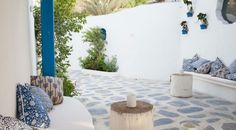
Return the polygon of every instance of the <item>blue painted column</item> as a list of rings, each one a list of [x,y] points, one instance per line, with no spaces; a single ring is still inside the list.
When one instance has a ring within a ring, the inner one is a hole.
[[[42,40],[42,70],[43,76],[55,76],[56,72],[55,59],[54,38],[54,0],[41,0],[41,22]]]

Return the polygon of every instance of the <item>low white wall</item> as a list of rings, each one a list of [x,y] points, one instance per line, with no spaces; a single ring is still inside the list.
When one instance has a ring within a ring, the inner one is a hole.
[[[178,28],[179,22],[172,22],[175,21],[179,21],[178,13],[180,4],[178,3],[160,3],[162,4],[146,5],[137,7],[132,9],[128,9],[117,13],[101,16],[87,18],[87,23],[83,31],[91,27],[99,26],[105,28],[107,31],[107,36],[108,46],[107,44],[108,55],[116,55],[118,60],[119,72],[121,75],[134,78],[142,78],[153,79],[168,80],[171,73],[177,71],[179,58],[179,33]],[[78,57],[82,57],[86,55],[86,50],[88,46],[81,41],[81,34],[74,34],[72,43],[74,50],[70,59],[72,65],[71,69],[79,69],[79,64]]]
[[[201,57],[207,58],[211,60],[215,60],[217,56],[222,59],[225,63],[227,65],[229,65],[235,58],[236,60],[236,36],[235,38],[236,30],[236,23],[232,24],[224,24],[224,22],[217,17],[217,5],[218,0],[199,0],[194,0],[193,3],[195,12],[194,17],[190,18],[186,18],[186,12],[185,8],[182,8],[182,12],[181,14],[182,20],[187,20],[188,22],[189,30],[189,34],[186,36],[181,36],[181,55],[180,59],[193,57],[194,53],[198,53]],[[208,29],[206,30],[200,30],[200,22],[196,22],[198,21],[196,16],[200,12],[202,12],[207,14],[207,18],[209,23]],[[220,1],[222,2],[224,0],[219,0]]]
[[[0,24],[0,62],[1,60],[0,69],[0,84],[1,82],[0,89],[0,114],[7,116],[15,116],[16,106],[16,84],[19,83],[29,82],[30,75],[31,69],[31,62],[30,45],[28,15],[29,11],[28,9],[28,5],[26,0],[1,0],[0,5],[0,19],[1,17]]]

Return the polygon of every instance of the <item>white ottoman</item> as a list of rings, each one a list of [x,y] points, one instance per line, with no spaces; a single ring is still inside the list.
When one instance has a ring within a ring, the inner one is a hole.
[[[191,97],[192,95],[192,76],[191,74],[179,73],[174,73],[176,74],[172,74],[171,79],[171,88],[170,93],[172,96],[179,97]]]

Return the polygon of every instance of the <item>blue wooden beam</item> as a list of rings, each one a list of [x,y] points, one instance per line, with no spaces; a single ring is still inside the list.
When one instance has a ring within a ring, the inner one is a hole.
[[[41,22],[42,40],[42,70],[43,76],[55,76],[56,72],[55,59],[54,38],[54,0],[41,0]]]

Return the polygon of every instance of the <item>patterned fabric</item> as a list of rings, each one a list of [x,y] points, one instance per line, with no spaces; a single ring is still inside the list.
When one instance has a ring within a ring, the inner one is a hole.
[[[217,59],[212,63],[211,68],[210,75],[214,76],[217,70],[218,71],[220,69],[225,67],[225,66],[221,60],[217,57]]]
[[[11,117],[3,117],[1,114],[0,117],[0,130],[31,130],[33,129],[21,121],[15,118]]]
[[[230,73],[232,74],[236,73],[236,59],[230,64],[229,69]]]
[[[63,80],[59,78],[46,76],[31,76],[31,85],[33,86],[40,87],[42,89],[48,94],[52,101],[54,105],[59,104],[63,102]]]
[[[203,58],[199,58],[198,60],[192,63],[192,65],[194,68],[198,68],[202,65],[210,61]]]
[[[197,70],[195,72],[203,74],[208,74],[211,68],[211,66],[212,62],[208,62],[204,64],[197,68]]]
[[[226,78],[226,75],[229,74],[230,74],[230,72],[228,68],[224,67],[225,68],[222,68],[211,74],[213,77]]]
[[[183,60],[183,64],[182,69],[185,71],[194,71],[194,66],[193,68],[192,63],[198,60],[199,58],[199,57],[196,53],[192,59],[185,59]]]
[[[44,108],[41,101],[40,100],[36,95],[34,96],[29,89],[30,88],[22,85],[17,85],[17,118],[24,122],[30,126],[37,128],[48,128],[50,124],[50,120],[48,116],[47,112]]]
[[[236,81],[236,73],[232,74],[228,74],[226,75],[226,79],[232,80]]]
[[[30,90],[31,91],[33,95],[35,95],[41,99],[39,100],[41,100],[44,107],[48,112],[52,110],[53,108],[53,104],[51,99],[50,98],[41,88],[33,86],[29,86]]]

